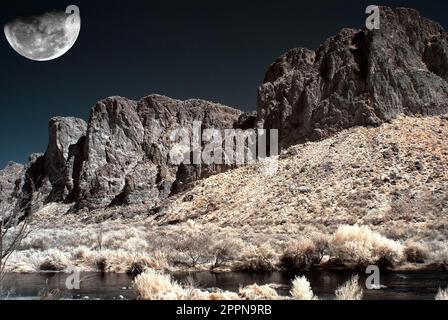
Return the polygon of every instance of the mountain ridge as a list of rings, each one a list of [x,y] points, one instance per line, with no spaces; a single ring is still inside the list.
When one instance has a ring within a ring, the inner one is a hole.
[[[191,133],[193,121],[202,121],[202,128],[231,129],[279,129],[282,149],[310,141],[325,139],[343,130],[358,126],[375,127],[391,121],[400,115],[430,116],[448,113],[448,35],[439,24],[423,17],[414,9],[380,7],[381,25],[379,30],[353,29],[346,28],[324,42],[317,51],[296,47],[278,58],[268,69],[263,82],[258,91],[258,113],[246,113],[229,107],[199,99],[179,100],[156,94],[145,97],[138,101],[115,95],[97,102],[92,109],[88,121],[67,117],[54,117],[49,124],[49,144],[45,154],[31,155],[29,163],[23,166],[12,165],[1,171],[0,188],[0,204],[10,210],[22,210],[27,203],[27,211],[36,211],[46,203],[55,202],[73,205],[70,210],[95,209],[134,204],[144,204],[151,208],[157,207],[175,191],[180,192],[196,181],[227,170],[228,166],[219,165],[177,166],[170,163],[169,152],[174,143],[169,141],[169,135],[175,128],[186,127]]]

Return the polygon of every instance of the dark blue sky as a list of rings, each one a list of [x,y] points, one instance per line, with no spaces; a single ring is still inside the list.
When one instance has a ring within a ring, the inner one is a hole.
[[[80,6],[82,23],[81,34],[75,46],[63,57],[49,62],[34,62],[21,57],[9,46],[4,35],[0,36],[0,112],[1,116],[0,137],[0,168],[10,160],[24,163],[31,152],[45,152],[47,141],[47,123],[52,116],[74,116],[87,119],[91,108],[96,101],[111,95],[119,95],[137,99],[154,92],[181,99],[201,98],[247,110],[256,110],[256,91],[268,66],[281,54],[293,47],[307,47],[315,49],[328,37],[345,27],[362,27],[365,20],[364,9],[370,4],[413,7],[446,27],[448,20],[448,4],[444,1],[385,1],[335,0],[293,1],[284,0],[234,1],[189,0],[175,1],[98,1],[72,0],[36,1],[2,0],[0,4],[0,21],[2,26],[15,17],[57,9],[64,10],[67,5],[74,4]]]

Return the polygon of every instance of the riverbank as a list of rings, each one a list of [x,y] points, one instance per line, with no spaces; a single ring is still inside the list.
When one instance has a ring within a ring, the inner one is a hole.
[[[261,287],[266,286],[275,291],[279,298],[285,298],[290,297],[292,282],[298,275],[303,276],[307,279],[314,294],[322,300],[335,300],[335,291],[352,277],[353,273],[338,271],[312,271],[303,273],[274,272],[268,273],[252,273],[238,272],[213,274],[208,272],[182,273],[171,273],[171,280],[182,286],[193,286],[203,291],[214,292],[231,292],[238,293],[240,289],[256,284]],[[133,286],[134,277],[124,274],[81,273],[81,282],[80,289],[71,291],[67,289],[65,285],[67,274],[63,273],[40,273],[23,275],[15,274],[7,274],[4,287],[12,289],[9,299],[39,299],[45,293],[58,291],[57,298],[61,299],[108,300],[135,300],[138,294]],[[359,273],[359,283],[363,290],[363,299],[370,300],[433,300],[439,289],[448,286],[448,273],[444,272],[383,272],[381,278],[382,290],[367,290],[364,285],[366,274]]]
[[[120,273],[138,274],[147,268],[169,272],[190,271],[213,271],[218,273],[237,271],[260,272],[283,271],[331,270],[364,271],[368,265],[378,265],[382,270],[401,271],[424,270],[447,270],[446,257],[439,251],[434,249],[435,243],[395,240],[388,238],[366,226],[344,225],[339,227],[332,233],[325,233],[314,226],[304,225],[291,225],[281,228],[268,227],[263,230],[248,227],[241,230],[228,227],[220,227],[210,224],[204,225],[189,221],[175,225],[155,226],[151,217],[136,216],[131,219],[120,219],[95,223],[84,223],[80,216],[66,215],[63,222],[50,222],[37,215],[38,219],[30,225],[31,231],[8,261],[7,271],[18,273],[53,272],[74,269],[85,272]]]

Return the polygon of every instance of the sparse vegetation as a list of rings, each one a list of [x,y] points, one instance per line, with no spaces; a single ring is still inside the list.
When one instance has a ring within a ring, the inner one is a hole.
[[[448,288],[444,289],[440,288],[435,298],[435,300],[446,300],[444,301],[448,300]]]
[[[420,264],[425,262],[425,260],[429,258],[428,248],[422,244],[411,241],[405,243],[404,255],[405,255],[407,261],[411,263],[416,263]]]
[[[209,253],[210,240],[209,234],[201,230],[189,229],[185,230],[187,231],[183,234],[181,234],[181,238],[176,244],[175,249],[182,254],[187,257],[186,261],[186,265],[192,268],[196,268],[198,264],[202,263],[206,263],[210,258]]]
[[[219,267],[223,266],[227,262],[232,260],[236,258],[238,254],[237,253],[241,248],[241,244],[239,241],[232,239],[223,239],[215,242],[210,245],[209,249],[211,260],[210,271],[215,271]]]
[[[275,289],[272,288],[268,285],[258,286],[260,285],[255,284],[240,288],[239,293],[240,297],[244,299],[251,300],[278,300],[280,297]]]
[[[38,297],[39,295],[40,300],[57,300],[61,299],[62,295],[61,291],[58,289],[52,289],[50,288],[48,283],[48,279],[47,278],[45,287],[39,292]]]
[[[253,272],[266,271],[271,271],[275,269],[275,253],[271,246],[267,243],[259,245],[250,245],[246,248],[242,254],[241,261],[236,265],[235,269],[241,271],[249,271]]]
[[[310,282],[307,280],[305,276],[301,276],[303,277],[297,277],[293,280],[292,284],[292,288],[290,292],[291,295],[293,299],[300,300],[317,300],[317,297],[315,297],[313,292],[311,288]]]
[[[388,239],[378,233],[371,230],[366,226],[353,225],[353,226],[346,225],[338,228],[331,239],[330,246],[331,254],[338,263],[356,268],[364,268],[369,265],[373,264],[393,267],[402,262],[404,254],[403,253],[404,248],[399,242]]]
[[[24,199],[20,199],[20,203],[15,208],[11,209],[11,205],[5,201],[0,203],[0,301],[4,296],[4,289],[3,285],[7,270],[7,265],[8,261],[14,253],[20,246],[23,240],[29,233],[29,227],[33,213],[32,202],[32,195],[35,189],[35,184],[33,179],[26,174],[26,185],[28,186],[29,192]]]
[[[327,247],[327,243],[323,241],[323,237],[319,237],[319,238],[316,244],[312,239],[304,238],[297,240],[292,241],[288,246],[280,258],[280,265],[283,269],[297,271],[301,271],[310,269],[320,264],[324,256]]]
[[[237,294],[230,292],[211,293],[197,289],[190,285],[184,287],[178,283],[172,280],[170,276],[154,270],[150,269],[137,276],[134,281],[134,287],[139,299],[144,300],[238,300],[239,298]]]
[[[148,216],[149,207],[142,205],[102,209],[91,212],[66,213],[71,207],[61,204],[49,204],[37,212],[31,226],[35,231],[25,238],[3,266],[9,272],[39,272],[41,263],[52,262],[52,249],[64,253],[64,264],[75,265],[83,271],[126,272],[134,270],[141,271],[134,263],[144,258],[150,268],[161,270],[210,270],[215,271],[244,270],[248,271],[297,270],[338,267],[354,270],[373,264],[392,269],[437,267],[443,270],[448,264],[446,206],[448,195],[442,182],[448,179],[446,162],[447,146],[439,143],[441,134],[433,130],[435,124],[447,122],[439,117],[417,119],[403,117],[377,128],[356,128],[345,131],[325,140],[292,147],[279,157],[277,175],[267,177],[261,171],[260,164],[255,163],[208,178],[195,185],[188,193],[195,196],[184,202],[185,194],[174,195],[164,204],[163,215]],[[448,137],[448,126],[439,127]],[[422,163],[423,170],[416,170],[416,162]],[[216,205],[214,210],[208,210],[210,202]],[[122,210],[131,211],[132,215],[124,215]]]
[[[357,275],[353,276],[345,283],[336,290],[335,293],[336,300],[362,300],[363,295],[363,291],[360,285],[359,284],[359,277],[360,276]]]

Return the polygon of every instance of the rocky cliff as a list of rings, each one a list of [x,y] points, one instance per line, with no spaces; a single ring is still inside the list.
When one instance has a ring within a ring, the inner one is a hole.
[[[399,114],[414,115],[438,115],[448,111],[448,51],[447,34],[439,24],[423,17],[415,10],[402,8],[394,9],[381,6],[380,11],[380,30],[367,30],[345,29],[329,39],[316,51],[300,48],[292,49],[278,59],[267,71],[263,85],[259,89],[258,121],[260,125],[266,128],[277,128],[281,130],[281,140],[283,147],[311,140],[319,140],[343,129],[355,126],[377,126],[394,118]]]
[[[211,128],[225,129],[236,128],[246,129],[257,127],[280,129],[280,142],[283,147],[321,139],[348,128],[358,126],[377,126],[400,115],[436,115],[448,112],[448,35],[439,24],[423,17],[415,10],[381,7],[380,30],[367,30],[345,29],[329,39],[316,51],[300,48],[293,49],[279,58],[268,70],[258,96],[258,113],[244,113],[228,107],[201,100],[180,101],[157,95],[151,95],[139,101],[118,97],[111,97],[97,103],[92,110],[88,123],[76,118],[55,118],[50,121],[49,128],[50,139],[47,151],[42,155],[33,155],[27,165],[10,164],[0,174],[0,204],[8,210],[26,207],[30,211],[49,202],[73,203],[75,209],[93,209],[126,204],[143,204],[151,208],[174,193],[182,191],[192,182],[229,169],[222,165],[173,165],[168,156],[173,143],[170,139],[170,133],[181,126],[191,132],[193,121],[202,121],[202,129]]]
[[[173,142],[169,137],[174,129],[182,127],[191,130],[194,121],[202,122],[202,129],[211,128],[232,128],[237,125],[242,112],[228,107],[201,100],[180,101],[157,95],[151,95],[137,102],[121,97],[111,97],[97,103],[92,109],[88,123],[76,118],[54,118],[49,121],[49,143],[46,153],[42,155],[33,155],[26,166],[12,163],[0,172],[0,200],[3,206],[13,210],[21,207],[27,210],[34,210],[49,202],[58,202],[73,203],[75,209],[87,208],[93,209],[126,204],[145,204],[151,206],[169,196],[174,182],[180,183],[188,177],[178,176],[179,167],[170,163],[169,154]],[[204,176],[201,166],[190,170],[189,182]],[[209,175],[223,169],[218,167],[208,168]]]

